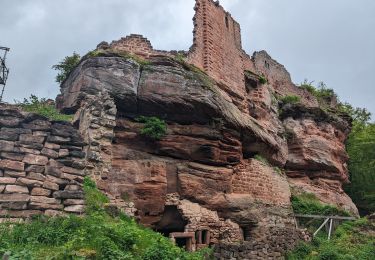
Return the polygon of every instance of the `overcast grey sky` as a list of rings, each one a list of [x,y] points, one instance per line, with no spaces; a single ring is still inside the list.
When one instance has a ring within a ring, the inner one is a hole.
[[[156,49],[188,49],[192,42],[192,23],[194,0],[0,0],[0,46],[6,46],[11,48],[8,58],[8,64],[11,70],[5,95],[5,101],[21,100],[32,93],[42,97],[54,98],[59,92],[59,86],[53,81],[56,74],[50,67],[74,51],[82,55],[95,48],[99,42],[116,40],[131,33],[138,33],[148,37]],[[234,0],[221,0],[220,2],[241,24],[244,49],[250,54],[257,50],[265,50],[288,69],[295,83],[300,83],[306,78],[310,80],[323,81],[337,92],[342,100],[347,101],[356,106],[366,107],[375,115],[375,0],[369,0]]]

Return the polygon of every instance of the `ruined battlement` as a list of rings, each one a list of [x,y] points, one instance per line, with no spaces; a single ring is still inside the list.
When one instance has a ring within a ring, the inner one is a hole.
[[[232,101],[240,110],[245,111],[249,109],[246,98],[247,92],[245,71],[250,71],[256,75],[262,75],[266,77],[269,83],[275,86],[275,92],[279,95],[283,95],[293,94],[301,96],[305,105],[312,106],[318,106],[317,102],[311,94],[298,88],[292,83],[291,78],[287,70],[282,65],[275,61],[265,52],[257,52],[252,56],[248,55],[242,48],[241,31],[240,24],[220,5],[218,1],[208,0],[196,0],[194,18],[193,43],[189,51],[169,51],[155,50],[149,40],[141,35],[133,34],[114,42],[106,47],[120,51],[126,51],[146,59],[156,56],[166,56],[173,57],[178,54],[182,54],[186,57],[186,61],[201,69],[216,81],[221,89]]]

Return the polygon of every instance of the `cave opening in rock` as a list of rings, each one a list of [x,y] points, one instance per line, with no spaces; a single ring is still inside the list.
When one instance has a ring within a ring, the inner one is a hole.
[[[184,232],[185,230],[185,226],[187,225],[187,221],[183,219],[183,218],[181,214],[177,208],[177,206],[166,206],[161,219],[157,224],[155,228],[156,230],[157,231],[167,237],[172,233],[179,232]]]

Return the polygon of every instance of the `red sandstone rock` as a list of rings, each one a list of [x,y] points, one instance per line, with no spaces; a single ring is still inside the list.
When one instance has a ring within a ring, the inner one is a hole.
[[[4,192],[4,193],[8,194],[7,193],[17,194],[18,193],[29,194],[29,191],[27,187],[15,185],[7,185]]]
[[[43,166],[47,164],[48,162],[48,158],[44,156],[38,155],[28,154],[24,157],[23,162],[32,165],[41,165]]]
[[[24,171],[24,163],[22,162],[15,161],[4,159],[2,160],[0,160],[0,169],[12,170],[17,171]]]

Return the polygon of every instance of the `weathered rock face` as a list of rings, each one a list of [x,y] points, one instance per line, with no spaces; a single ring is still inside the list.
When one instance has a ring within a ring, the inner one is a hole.
[[[53,215],[59,215],[67,213],[82,213],[84,209],[84,201],[76,199],[83,199],[82,183],[85,176],[83,170],[85,164],[83,159],[85,155],[82,151],[85,144],[77,130],[69,123],[61,122],[52,122],[41,116],[29,113],[22,112],[15,106],[0,105],[0,220],[5,219],[14,221],[40,214]]]
[[[270,245],[264,256],[277,258],[304,236],[296,228],[290,201],[291,187],[316,194],[322,202],[332,204],[356,213],[355,206],[340,187],[347,180],[346,155],[344,144],[350,125],[345,119],[331,115],[313,104],[280,107],[276,99],[278,92],[272,83],[263,85],[258,82],[256,74],[250,75],[246,82],[249,108],[247,112],[242,110],[228,98],[215,81],[193,67],[169,57],[149,57],[148,62],[140,65],[129,57],[119,57],[118,53],[108,49],[96,57],[85,57],[62,86],[62,93],[57,99],[59,108],[65,111],[76,111],[76,120],[85,141],[90,145],[86,147],[88,165],[87,174],[94,176],[100,188],[109,195],[113,204],[124,208],[127,213],[136,216],[142,224],[149,226],[167,235],[177,232],[198,233],[209,231],[211,235],[208,243],[221,244],[219,252],[230,254],[238,249],[249,255],[257,253],[262,242]],[[135,119],[139,116],[156,116],[167,121],[167,134],[159,140],[153,141],[140,134],[144,125]],[[267,159],[273,166],[265,164],[254,159],[255,154]],[[235,241],[244,241],[247,250],[234,246]],[[284,238],[283,243],[273,241],[276,234]],[[102,71],[108,64],[116,70]],[[284,168],[288,177],[274,167]],[[202,247],[197,241],[196,248]]]

